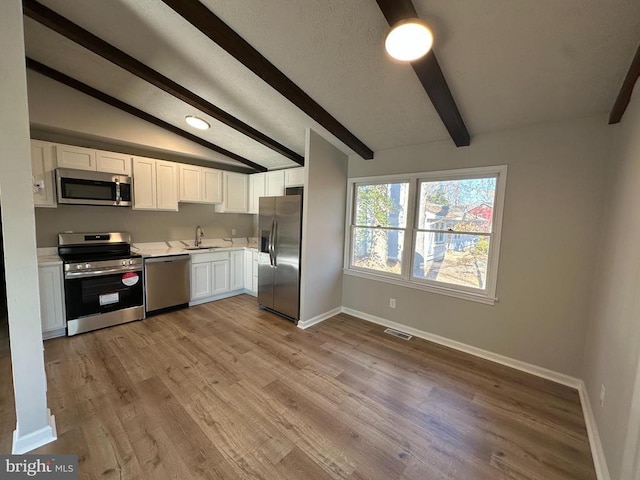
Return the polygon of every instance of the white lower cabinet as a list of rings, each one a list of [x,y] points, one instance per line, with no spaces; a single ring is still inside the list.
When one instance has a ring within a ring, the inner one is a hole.
[[[192,256],[191,275],[191,286],[190,299],[192,302],[198,300],[205,299],[212,296],[213,292],[212,283],[212,262],[193,263],[194,258]]]
[[[257,297],[258,291],[258,273],[259,257],[260,253],[257,249],[252,251],[252,269],[253,277],[252,290]]]
[[[63,279],[62,265],[47,265],[39,267],[39,279],[40,301],[42,331],[43,339],[58,337],[66,335],[66,324],[64,304]]]
[[[244,262],[242,249],[233,251],[217,252],[195,253],[191,255],[191,284],[190,305],[195,305],[239,294],[243,292],[243,268]]]
[[[230,286],[230,290],[242,290],[244,287],[244,271],[243,267],[244,263],[244,250],[230,251],[231,257]]]
[[[246,249],[244,252],[244,263],[243,267],[244,273],[244,288],[245,292],[253,296],[257,296],[257,278],[258,252],[254,249]]]

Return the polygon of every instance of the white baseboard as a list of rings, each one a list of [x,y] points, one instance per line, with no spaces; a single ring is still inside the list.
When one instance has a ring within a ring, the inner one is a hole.
[[[322,314],[307,320],[298,322],[298,328],[305,329],[317,324],[338,314],[344,310],[341,306],[336,308]]]
[[[598,480],[610,480],[610,475],[608,469],[606,460],[595,420],[595,418],[589,398],[585,383],[581,380],[578,390],[580,397],[584,417],[594,464]]]
[[[580,379],[532,364],[515,359],[443,337],[379,317],[355,310],[349,308],[343,307],[342,311],[347,314],[384,326],[393,328],[410,334],[423,339],[445,346],[528,373],[577,389],[579,389],[581,381]]]
[[[12,455],[21,455],[36,449],[57,439],[57,434],[55,422],[55,417],[51,414],[49,409],[47,409],[49,418],[49,425],[29,434],[19,437],[17,428],[13,433],[13,438]]]

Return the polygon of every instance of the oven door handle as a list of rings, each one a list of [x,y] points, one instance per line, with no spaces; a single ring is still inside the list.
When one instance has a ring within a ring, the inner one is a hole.
[[[127,268],[119,267],[113,268],[100,270],[86,271],[75,271],[65,272],[64,278],[67,279],[72,278],[91,277],[104,275],[109,274],[123,273],[132,272],[137,272],[142,273],[142,268],[138,266]]]

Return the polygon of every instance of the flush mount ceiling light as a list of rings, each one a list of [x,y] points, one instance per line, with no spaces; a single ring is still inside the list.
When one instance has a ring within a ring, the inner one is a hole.
[[[186,115],[185,118],[186,123],[193,127],[197,129],[204,130],[206,130],[210,128],[210,124],[206,121],[196,116],[190,115]]]
[[[403,20],[392,26],[386,37],[385,44],[385,48],[388,54],[395,59],[402,61],[411,61],[416,60],[428,53],[432,46],[433,42],[433,35],[426,23],[416,18],[412,18]]]

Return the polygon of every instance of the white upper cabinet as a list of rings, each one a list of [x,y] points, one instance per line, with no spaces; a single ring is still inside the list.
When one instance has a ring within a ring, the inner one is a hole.
[[[282,170],[279,171],[267,172],[265,176],[266,180],[266,196],[280,196],[284,195],[285,191],[285,172]]]
[[[157,210],[174,211],[178,211],[178,165],[172,162],[156,160],[156,186]]]
[[[198,203],[217,204],[222,202],[222,172],[218,170],[214,169],[183,164],[179,164],[179,176],[180,180],[179,199],[180,202]]]
[[[133,157],[133,209],[148,210],[157,210],[156,187],[156,161],[152,159],[140,157]]]
[[[177,163],[141,157],[133,157],[133,208],[141,210],[155,210],[178,211],[178,167]]]
[[[223,174],[223,203],[215,206],[216,212],[225,213],[248,213],[248,175],[244,174],[224,171]]]
[[[200,202],[202,198],[202,194],[201,167],[183,164],[180,164],[179,166],[180,202]]]
[[[249,175],[249,206],[248,213],[258,214],[259,206],[259,198],[265,196],[266,190],[266,183],[265,179],[266,175],[265,173],[258,173],[256,174]]]
[[[53,144],[35,140],[31,140],[31,157],[33,194],[34,204],[37,207],[57,207],[56,201],[54,182],[54,175],[55,163],[53,157]]]
[[[131,175],[131,157],[130,155],[87,148],[60,144],[55,144],[57,167],[84,170],[103,172],[129,176]]]
[[[203,189],[202,196],[204,203],[218,204],[222,202],[222,172],[219,170],[207,168],[202,168],[202,181]]]
[[[300,167],[298,168],[288,169],[284,170],[285,174],[285,180],[284,187],[304,186],[305,175],[304,174],[304,167]]]
[[[122,175],[131,176],[131,155],[98,150],[96,153],[96,166],[97,171]]]
[[[249,175],[249,206],[248,213],[257,214],[259,210],[259,198],[267,196],[282,196],[285,192],[284,181],[285,183],[285,171],[283,170],[270,172],[253,174]]]
[[[66,168],[84,170],[96,171],[96,150],[87,148],[60,144],[55,145],[57,166],[61,168]]]

